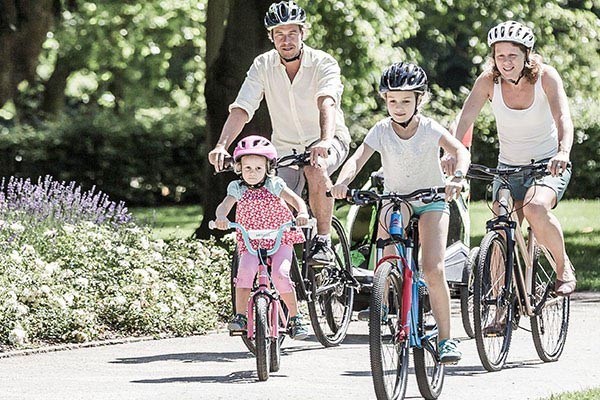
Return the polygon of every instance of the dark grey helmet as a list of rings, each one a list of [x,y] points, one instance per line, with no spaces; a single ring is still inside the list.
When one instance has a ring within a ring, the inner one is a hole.
[[[399,62],[400,63],[395,63],[385,69],[381,77],[379,88],[379,93],[385,93],[389,91],[411,91],[426,92],[428,85],[428,79],[426,74],[422,68],[413,63]]]
[[[293,1],[281,1],[276,3],[272,3],[265,15],[264,20],[264,24],[267,30],[271,31],[274,27],[282,25],[293,24],[304,25],[306,20],[306,12]]]

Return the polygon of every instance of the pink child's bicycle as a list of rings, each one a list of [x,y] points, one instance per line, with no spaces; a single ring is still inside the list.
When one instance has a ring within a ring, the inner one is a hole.
[[[279,294],[272,283],[270,274],[271,266],[270,256],[274,254],[279,250],[283,234],[286,230],[295,229],[295,223],[291,221],[281,225],[279,229],[256,230],[246,230],[241,224],[229,222],[229,228],[235,228],[240,231],[246,247],[250,254],[258,256],[259,262],[258,276],[256,284],[252,290],[247,304],[247,331],[240,333],[247,335],[247,340],[254,343],[258,377],[261,382],[269,379],[269,373],[278,371],[280,367],[281,344],[285,336],[288,322],[287,310],[282,302]],[[254,248],[251,244],[250,240],[262,240],[269,239],[276,241],[272,249],[259,248]],[[216,228],[212,220],[209,224],[210,229]]]

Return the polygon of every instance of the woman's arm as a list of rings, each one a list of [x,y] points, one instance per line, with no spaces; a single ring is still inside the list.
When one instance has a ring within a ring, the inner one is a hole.
[[[487,72],[483,72],[477,79],[461,110],[452,124],[449,131],[461,142],[466,133],[472,126],[484,105],[486,101],[492,98],[493,92],[493,79],[491,73]],[[452,154],[445,153],[442,159],[442,167],[445,172],[450,175],[454,174],[457,167],[457,160]]]
[[[569,109],[567,96],[560,76],[554,68],[545,64],[542,76],[542,85],[548,99],[553,118],[557,127],[558,141],[558,154],[550,161],[549,168],[550,172],[554,175],[558,175],[566,166],[569,161],[574,135],[574,129]]]
[[[374,149],[365,143],[363,142],[356,151],[344,164],[336,181],[335,185],[331,188],[331,192],[334,197],[340,199],[345,198],[348,190],[348,186],[365,165],[365,164],[374,153]]]
[[[493,90],[493,81],[491,73],[483,72],[477,79],[456,120],[456,127],[453,133],[460,142],[469,128],[474,122],[484,105],[486,101],[492,98]]]

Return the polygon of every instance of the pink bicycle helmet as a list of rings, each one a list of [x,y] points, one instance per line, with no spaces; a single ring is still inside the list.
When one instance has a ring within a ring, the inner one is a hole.
[[[277,151],[271,142],[267,139],[261,136],[255,135],[251,135],[240,140],[234,150],[233,154],[234,162],[239,162],[240,158],[246,155],[258,155],[266,157],[271,163],[277,160]]]

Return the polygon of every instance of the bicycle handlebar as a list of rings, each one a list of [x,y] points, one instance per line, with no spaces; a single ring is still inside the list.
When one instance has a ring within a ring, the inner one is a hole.
[[[316,220],[312,217],[307,224],[302,226],[296,225],[294,221],[290,221],[283,224],[277,229],[248,230],[240,224],[235,222],[228,222],[228,229],[238,229],[240,232],[244,241],[245,246],[252,255],[256,255],[260,249],[252,247],[250,240],[263,239],[274,239],[275,243],[272,249],[267,250],[267,255],[271,255],[277,252],[279,249],[284,232],[293,227],[301,228],[304,227],[314,228],[316,225]],[[217,229],[215,221],[209,221],[208,225],[211,230]]]
[[[276,163],[275,168],[276,169],[284,167],[297,166],[305,166],[310,164],[310,150],[307,150],[302,153],[295,152],[291,154],[284,156],[278,158]],[[213,175],[225,172],[233,172],[234,170],[235,163],[232,157],[225,157],[223,167],[223,169],[214,172]]]
[[[241,224],[229,221],[228,228],[234,228],[239,230],[242,236],[246,249],[253,255],[257,255],[259,250],[251,245],[250,240],[255,239],[275,239],[275,243],[273,247],[267,251],[267,255],[269,256],[277,252],[279,249],[284,232],[289,228],[295,225],[292,220],[281,225],[278,229],[264,230],[246,230]],[[214,221],[209,221],[209,229],[215,229],[216,225]],[[273,235],[277,235],[274,238]]]
[[[496,176],[504,177],[528,170],[532,171],[534,175],[541,176],[549,175],[551,173],[548,169],[548,162],[531,162],[533,163],[521,166],[509,167],[489,167],[479,164],[471,164],[468,171],[467,176],[476,179],[489,180]],[[568,167],[570,167],[572,163],[568,162]]]
[[[404,202],[419,200],[426,204],[443,198],[437,195],[445,192],[445,187],[441,186],[442,187],[434,187],[416,190],[408,194],[391,193],[385,194],[378,194],[369,190],[364,190],[352,189],[348,190],[346,197],[346,201],[351,204],[362,205],[366,205],[376,203],[384,200],[388,200]],[[331,192],[328,192],[328,196],[330,196]]]

